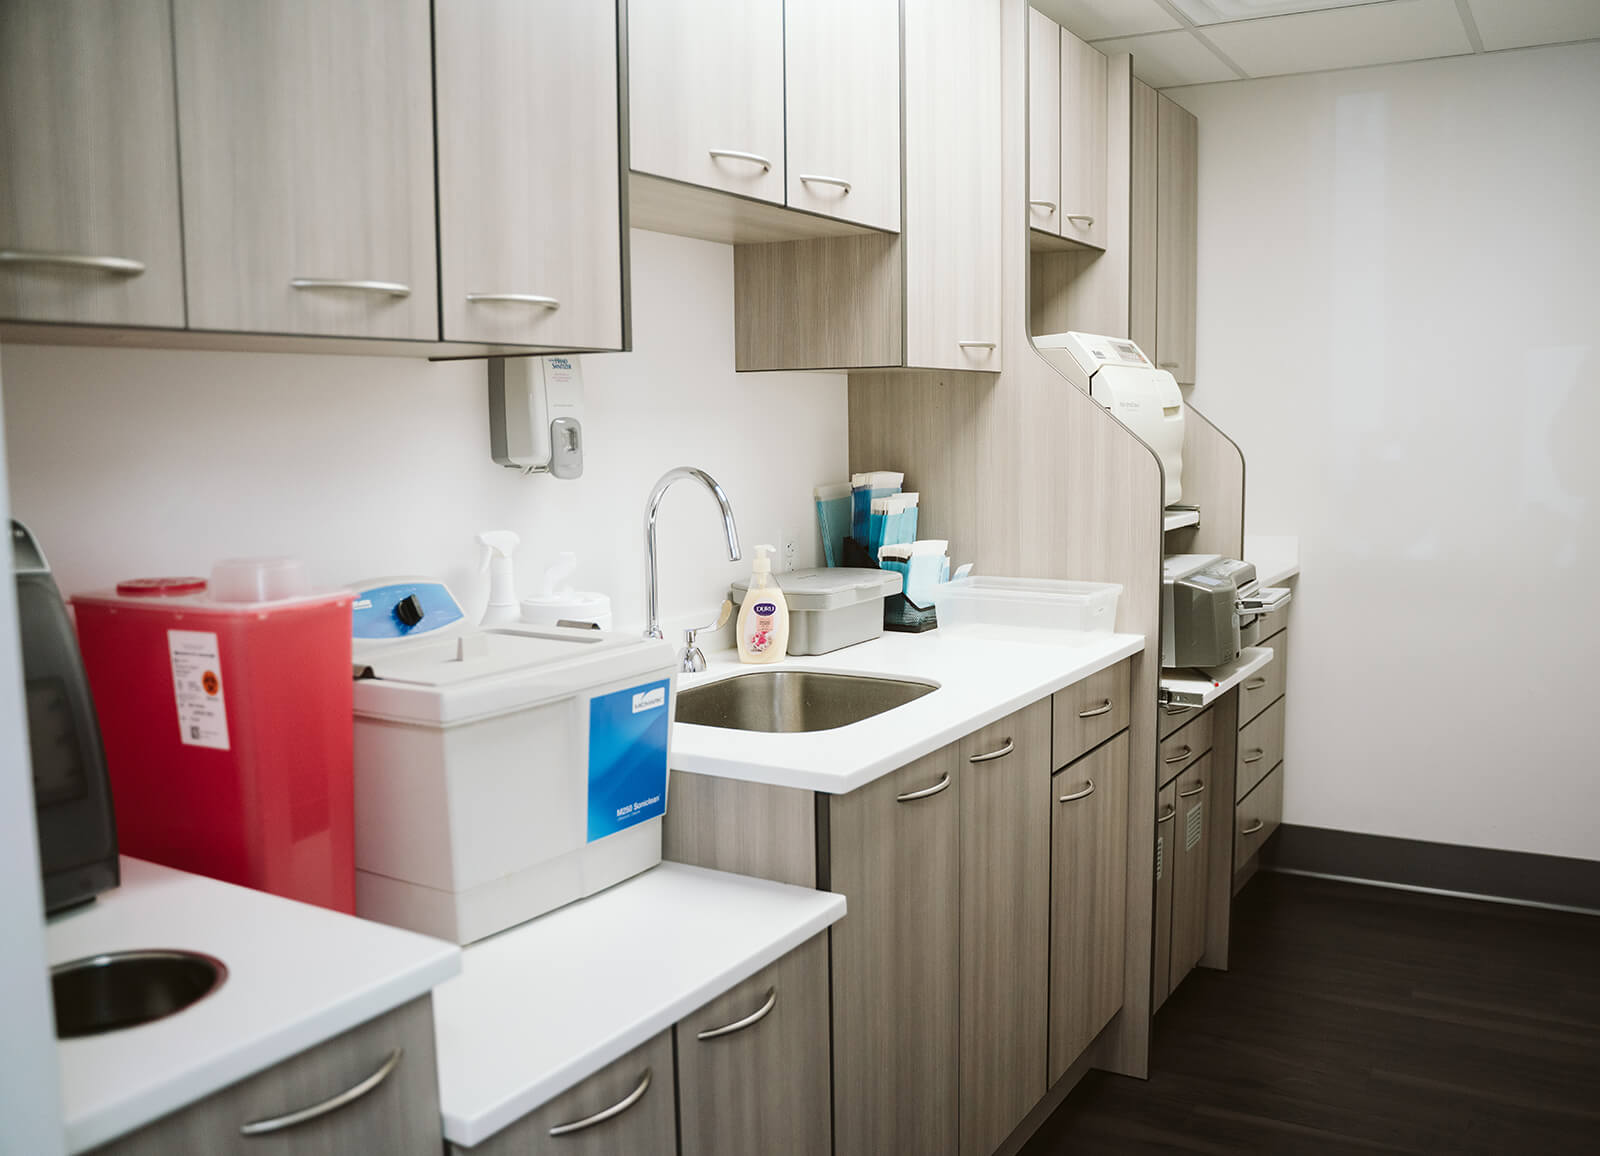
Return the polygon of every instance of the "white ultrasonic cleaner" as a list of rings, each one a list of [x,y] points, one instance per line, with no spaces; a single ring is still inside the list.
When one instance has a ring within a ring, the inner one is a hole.
[[[356,914],[465,945],[615,884],[660,862],[676,664],[671,646],[662,640],[558,626],[473,627],[444,583],[427,578],[388,578],[360,583],[353,610]]]

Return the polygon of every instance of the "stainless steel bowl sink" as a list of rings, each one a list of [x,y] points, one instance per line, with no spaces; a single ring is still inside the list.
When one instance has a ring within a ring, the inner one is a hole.
[[[872,717],[922,697],[937,688],[932,684],[910,680],[816,672],[778,670],[743,674],[679,691],[676,714],[677,722],[739,730],[775,733],[813,732],[838,728]]]
[[[57,1037],[65,1039],[99,1034],[151,1022],[185,1009],[219,988],[229,974],[222,961],[201,953],[173,950],[142,950],[105,954],[72,961],[51,969]]]

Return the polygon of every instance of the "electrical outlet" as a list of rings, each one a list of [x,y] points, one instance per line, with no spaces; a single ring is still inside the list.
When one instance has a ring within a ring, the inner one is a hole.
[[[783,572],[791,572],[796,568],[797,552],[797,540],[795,535],[788,531],[782,533],[780,546]]]

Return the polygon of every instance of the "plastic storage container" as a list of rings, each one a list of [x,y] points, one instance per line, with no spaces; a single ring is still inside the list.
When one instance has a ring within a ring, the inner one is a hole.
[[[354,913],[351,631],[351,592],[310,593],[302,564],[281,560],[221,562],[213,573],[212,589],[267,599],[229,602],[212,596],[202,579],[143,579],[73,598],[81,650],[101,726],[122,852],[164,864],[348,913]]]
[[[938,587],[937,604],[941,626],[989,625],[1037,630],[1074,631],[1097,634],[1110,633],[1114,629],[1116,609],[1122,586],[1117,584],[1062,580],[972,576],[953,580]]]
[[[818,568],[775,575],[788,603],[790,626],[787,653],[794,656],[820,655],[881,636],[883,628],[883,605],[885,597],[901,592],[902,576],[891,571],[862,568]],[[730,586],[730,598],[740,606],[748,593],[748,582],[742,579]]]

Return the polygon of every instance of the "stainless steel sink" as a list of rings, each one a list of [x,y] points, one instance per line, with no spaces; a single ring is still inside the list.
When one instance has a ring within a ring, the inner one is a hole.
[[[842,727],[883,713],[936,690],[933,684],[909,680],[817,672],[778,670],[743,674],[683,690],[678,695],[676,714],[677,722],[739,730],[775,733],[815,732]]]
[[[70,1038],[100,1034],[157,1020],[188,1007],[220,987],[228,973],[222,961],[200,953],[172,950],[141,950],[98,955],[58,965],[51,972],[57,1037]]]

